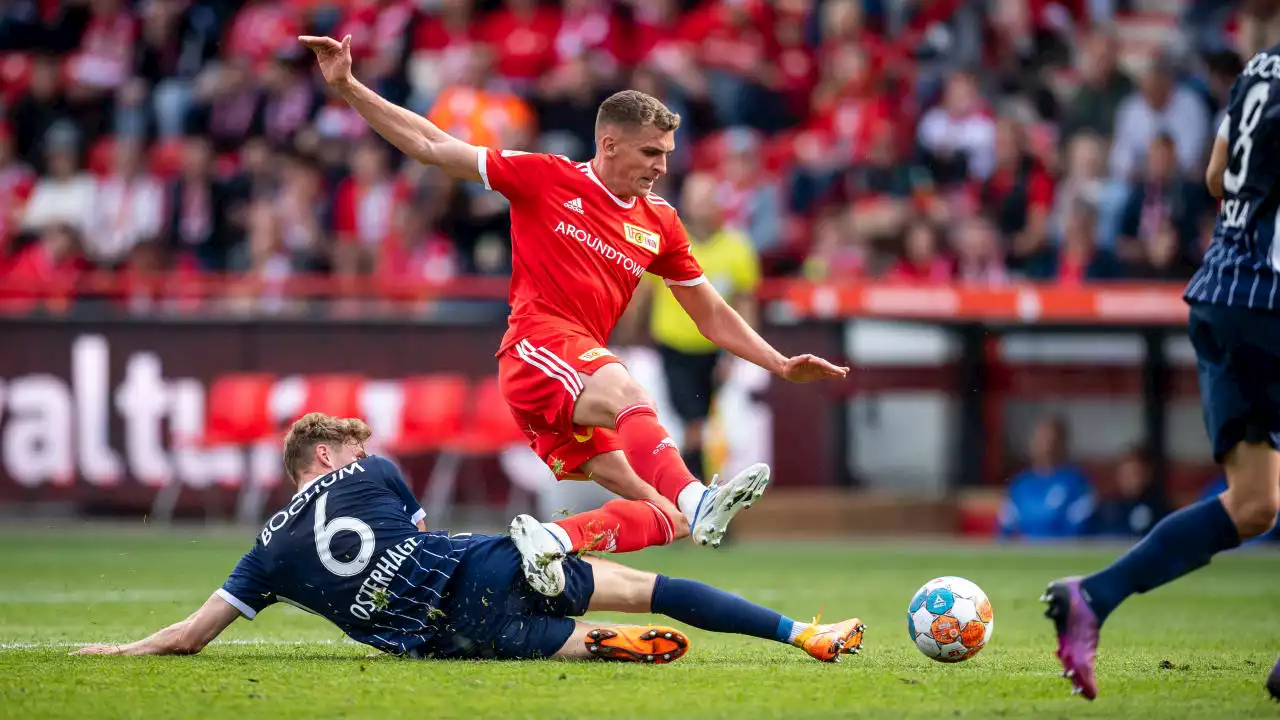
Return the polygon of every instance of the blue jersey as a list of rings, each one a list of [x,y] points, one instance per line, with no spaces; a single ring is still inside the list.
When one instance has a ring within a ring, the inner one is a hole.
[[[435,637],[443,621],[440,605],[445,586],[467,549],[471,537],[419,531],[416,524],[425,515],[395,465],[382,457],[366,457],[312,482],[267,521],[251,550],[241,559],[217,594],[251,620],[259,611],[280,600],[326,618],[353,639],[390,653],[405,654]]]
[[[1280,44],[1252,58],[1231,89],[1227,114],[1217,135],[1228,142],[1229,161],[1223,177],[1223,201],[1215,224],[1213,241],[1204,258],[1204,263],[1190,282],[1184,296],[1189,303],[1220,305],[1275,311],[1280,308],[1280,245],[1277,241],[1277,226],[1280,222],[1280,194],[1276,191],[1280,176]]]

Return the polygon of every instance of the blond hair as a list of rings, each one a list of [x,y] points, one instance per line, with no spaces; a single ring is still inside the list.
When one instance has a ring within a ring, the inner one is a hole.
[[[289,429],[284,442],[283,461],[286,473],[291,480],[298,481],[298,475],[310,465],[314,448],[321,443],[335,448],[353,440],[362,444],[368,440],[372,433],[368,425],[360,418],[339,418],[318,412],[313,412],[300,417]]]
[[[636,90],[623,90],[612,95],[602,102],[599,108],[596,121],[596,135],[600,135],[603,127],[611,125],[624,127],[630,129],[652,126],[663,132],[670,132],[679,128],[680,116],[669,109],[657,98]]]

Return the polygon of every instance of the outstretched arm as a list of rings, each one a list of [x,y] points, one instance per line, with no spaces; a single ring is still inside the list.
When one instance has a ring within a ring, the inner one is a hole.
[[[424,164],[437,166],[452,177],[477,182],[482,182],[478,164],[478,153],[483,150],[451,136],[420,115],[389,102],[354,78],[351,71],[350,35],[339,42],[330,37],[300,36],[299,41],[314,52],[323,75],[328,85],[381,136],[405,154]]]
[[[144,639],[124,645],[90,645],[71,654],[128,655],[191,655],[199,652],[240,616],[241,612],[215,593],[195,612],[185,619],[161,630]]]
[[[804,355],[788,358],[776,350],[755,331],[723,298],[710,282],[702,282],[691,286],[674,285],[670,288],[675,298],[694,321],[700,331],[707,339],[733,354],[793,382],[801,383],[824,379],[846,377],[848,367],[838,367],[823,359],[812,355]]]

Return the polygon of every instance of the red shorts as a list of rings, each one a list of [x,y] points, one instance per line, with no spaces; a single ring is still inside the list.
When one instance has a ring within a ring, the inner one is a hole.
[[[533,450],[552,470],[558,479],[586,479],[578,468],[592,457],[623,448],[616,432],[606,428],[577,426],[572,421],[576,400],[584,387],[579,373],[589,375],[605,365],[622,361],[593,338],[568,330],[543,333],[521,340],[502,353],[498,359],[500,388],[516,421],[528,438]]]

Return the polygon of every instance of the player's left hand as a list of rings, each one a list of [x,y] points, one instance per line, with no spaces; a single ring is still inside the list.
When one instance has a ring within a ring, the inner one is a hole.
[[[123,654],[122,646],[118,645],[98,644],[94,644],[85,647],[71,653],[73,655],[118,655]]]
[[[780,375],[791,382],[800,383],[806,383],[819,380],[841,378],[847,375],[849,368],[837,366],[822,358],[809,354],[789,358],[783,366]]]

